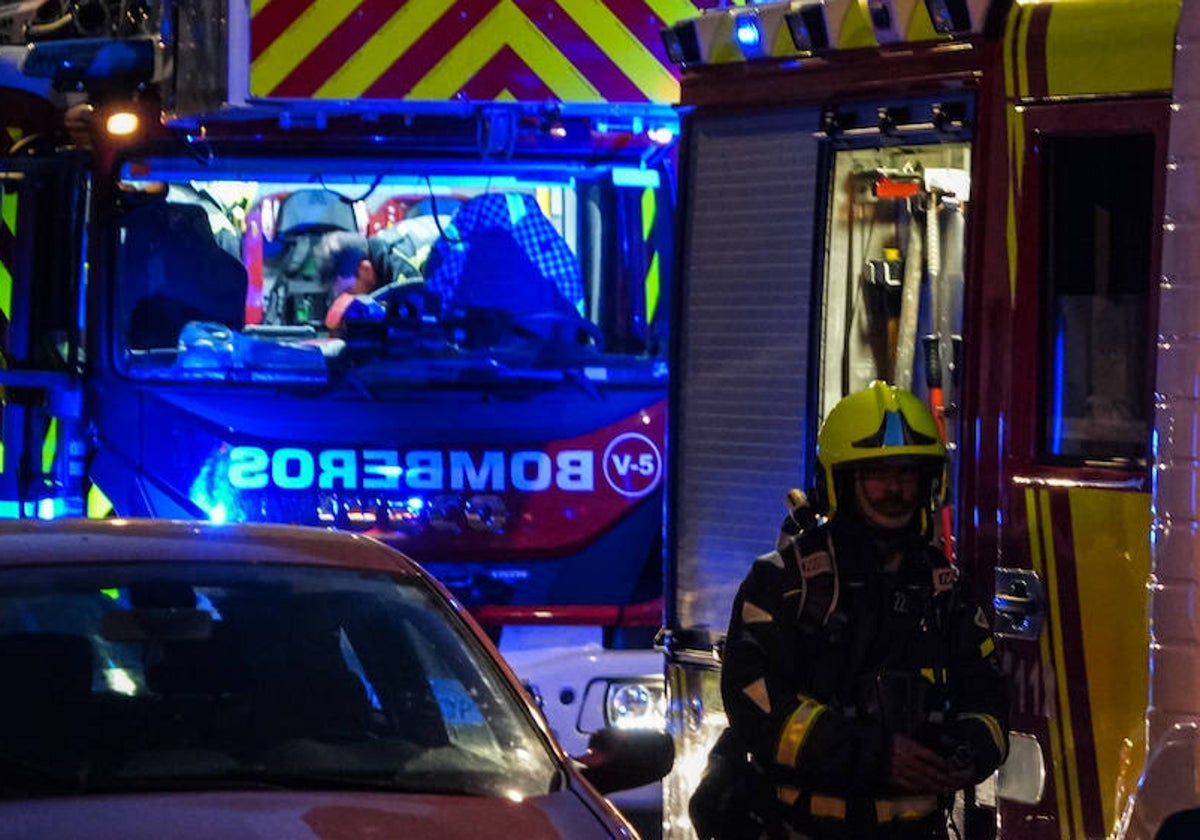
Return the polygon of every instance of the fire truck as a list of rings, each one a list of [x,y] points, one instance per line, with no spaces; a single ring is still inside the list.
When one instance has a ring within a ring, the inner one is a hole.
[[[0,503],[6,516],[117,515],[287,522],[343,528],[375,535],[425,564],[494,632],[516,670],[541,694],[548,718],[569,751],[603,725],[644,725],[662,712],[662,657],[650,644],[661,623],[663,498],[670,297],[677,75],[660,38],[661,27],[700,8],[682,0],[654,4],[534,2],[344,3],[27,0],[0,6],[0,219],[0,294],[3,404]],[[366,262],[376,287],[348,293],[341,319],[330,319],[336,283]]]
[[[911,389],[928,402],[943,428],[952,478],[937,534],[992,621],[1013,693],[1009,756],[995,777],[962,795],[953,817],[961,837],[1047,840],[1152,837],[1174,814],[1200,807],[1197,592],[1197,245],[1197,55],[1200,8],[1177,0],[790,0],[712,10],[677,21],[663,33],[671,56],[682,68],[678,269],[672,321],[672,408],[668,435],[667,598],[668,724],[676,739],[676,766],[666,783],[665,837],[693,837],[686,809],[713,740],[726,724],[718,684],[721,645],[736,590],[755,557],[774,547],[790,490],[812,488],[816,429],[838,399],[878,378]]]

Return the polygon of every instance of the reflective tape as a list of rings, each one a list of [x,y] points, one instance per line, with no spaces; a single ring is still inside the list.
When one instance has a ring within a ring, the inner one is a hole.
[[[797,802],[801,793],[799,789],[791,786],[783,785],[779,785],[776,790],[777,798],[786,805],[791,806]]]
[[[986,714],[980,713],[966,713],[959,716],[959,720],[973,719],[983,723],[998,750],[1002,756],[1005,754],[1005,740],[1003,732],[996,718]]]
[[[790,767],[795,765],[800,751],[811,727],[827,707],[813,700],[805,698],[787,720],[781,732],[776,754],[776,760],[779,764]]]
[[[846,816],[846,800],[836,797],[815,793],[811,796],[809,810],[811,816],[844,820]]]
[[[880,823],[891,822],[901,820],[912,820],[924,818],[936,812],[938,807],[938,799],[933,796],[915,796],[901,798],[876,800],[875,805],[876,820]]]

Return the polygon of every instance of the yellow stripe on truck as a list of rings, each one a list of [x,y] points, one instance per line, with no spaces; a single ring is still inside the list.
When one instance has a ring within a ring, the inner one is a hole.
[[[697,15],[697,5],[689,0],[646,0],[645,5],[652,10],[659,19],[668,25]]]
[[[652,254],[645,278],[645,316],[647,325],[653,323],[661,291],[660,256],[656,248]],[[643,241],[649,243],[653,241],[653,233],[657,216],[657,206],[655,190],[647,187],[642,194],[642,203]]]
[[[18,194],[14,191],[0,192],[0,221],[11,236],[15,237],[18,207]],[[13,280],[10,267],[0,259],[0,311],[6,319],[11,315]]]
[[[1047,698],[1050,702],[1047,725],[1051,753],[1049,762],[1054,781],[1054,788],[1056,804],[1055,813],[1060,814],[1059,831],[1062,840],[1071,840],[1071,822],[1067,804],[1066,783],[1064,777],[1064,758],[1062,738],[1058,728],[1058,720],[1061,715],[1058,708],[1061,704],[1056,693],[1048,691]],[[1030,546],[1030,555],[1033,571],[1046,580],[1047,574],[1042,548],[1043,538],[1036,489],[1027,488],[1025,496]],[[1042,663],[1048,668],[1052,661],[1050,636],[1060,631],[1051,620],[1039,637],[1039,650]],[[1056,683],[1062,682],[1055,671]],[[1053,592],[1047,579],[1047,591]]]
[[[1120,815],[1116,806],[1133,793],[1142,769],[1144,753],[1144,714],[1149,681],[1148,651],[1151,637],[1145,599],[1150,571],[1150,500],[1148,494],[1076,487],[1068,491],[1077,571],[1078,599],[1093,739],[1095,746],[1100,798],[1106,832],[1113,833]]]
[[[1065,594],[1059,580],[1058,565],[1053,539],[1054,531],[1049,491],[1041,490],[1039,497],[1047,591],[1051,593],[1048,599],[1049,605],[1050,642],[1052,647],[1058,715],[1061,728],[1063,749],[1066,755],[1065,771],[1072,824],[1080,831],[1083,825],[1078,760],[1070,697],[1070,686],[1065,669],[1066,657],[1064,639],[1064,623],[1061,608],[1061,600]]]
[[[16,192],[6,192],[0,193],[0,220],[9,232],[15,236],[17,215],[18,201]]]
[[[15,238],[18,208],[18,196],[16,191],[0,191],[0,222],[10,238]],[[0,254],[0,313],[6,319],[10,317],[12,300],[13,276],[4,254]],[[0,437],[0,474],[5,470],[4,446],[3,439]],[[0,385],[0,411],[2,411],[7,398],[5,388]],[[7,364],[4,354],[0,354],[0,369],[6,368]]]
[[[1175,30],[1181,0],[1027,0],[1018,5],[1016,14],[1010,15],[1004,46],[1006,64],[1015,60],[1016,67],[1006,67],[1006,89],[1010,96],[1054,98],[1115,95],[1169,91],[1172,85]]]
[[[1101,95],[1170,90],[1172,85],[1175,29],[1181,0],[1057,0],[1050,15],[1045,45],[1046,78],[1049,96]]]
[[[1004,49],[1004,59],[1006,94],[1011,98],[1019,98],[1026,95],[1029,89],[1029,70],[1026,47],[1032,14],[1027,13],[1007,15]]]

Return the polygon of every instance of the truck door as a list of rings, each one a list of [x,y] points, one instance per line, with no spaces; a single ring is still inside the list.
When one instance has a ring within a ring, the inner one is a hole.
[[[1019,826],[1022,838],[1112,837],[1143,767],[1150,639],[1146,583],[1150,578],[1150,479],[1148,459],[1155,402],[1152,375],[1156,304],[1169,102],[1162,97],[1102,103],[1048,104],[1014,110],[1015,135],[1025,154],[1015,201],[1017,255],[1011,326],[988,325],[990,347],[1004,346],[1013,359],[1013,404],[1030,410],[1009,412],[1009,452],[1004,460],[999,521],[1005,522],[995,583],[996,624],[1002,660],[1013,681],[1010,758],[997,777],[1001,825]],[[1194,486],[1166,472],[1158,482],[1196,503]],[[1181,434],[1170,422],[1164,433]]]
[[[0,413],[0,517],[53,516],[80,512],[84,462],[80,376],[83,327],[84,230],[90,180],[82,153],[56,152],[0,159]]]

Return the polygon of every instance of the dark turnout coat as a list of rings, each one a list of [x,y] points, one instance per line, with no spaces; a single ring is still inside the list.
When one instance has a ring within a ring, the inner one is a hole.
[[[1001,763],[1007,751],[1008,682],[999,668],[988,620],[960,585],[957,570],[926,540],[913,533],[881,546],[860,520],[814,526],[753,563],[735,598],[722,661],[722,695],[731,729],[763,773],[789,825],[815,837],[893,835],[906,824],[941,824],[948,802],[889,791],[884,785],[893,734],[904,733],[974,770],[981,781]],[[903,555],[896,572],[882,572],[883,556]]]

